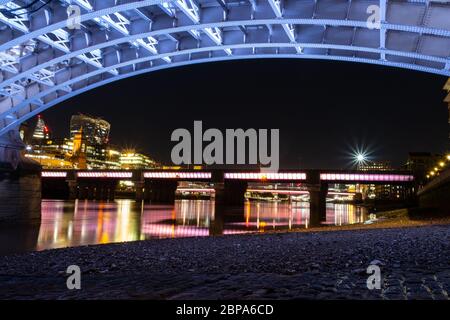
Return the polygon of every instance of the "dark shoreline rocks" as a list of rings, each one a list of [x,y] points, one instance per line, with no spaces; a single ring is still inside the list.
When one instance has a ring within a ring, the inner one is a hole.
[[[264,299],[447,299],[450,291],[450,225],[433,225],[429,226],[402,228],[302,233],[285,233],[176,239],[166,239],[61,249],[0,257],[0,299]],[[74,264],[81,268],[81,290],[70,291],[66,287],[67,267]],[[366,283],[369,274],[365,271],[371,263],[380,267],[382,279],[381,290],[368,290]]]

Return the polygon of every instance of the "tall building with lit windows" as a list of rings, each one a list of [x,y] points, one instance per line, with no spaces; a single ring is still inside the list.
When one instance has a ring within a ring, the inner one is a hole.
[[[159,166],[156,162],[149,157],[143,154],[135,152],[134,150],[122,151],[120,146],[114,146],[110,145],[109,140],[110,124],[103,119],[81,115],[75,115],[71,117],[70,130],[71,134],[69,138],[55,139],[50,139],[50,132],[43,119],[39,115],[36,127],[30,134],[31,142],[26,144],[25,156],[39,162],[43,168],[50,169],[60,168],[67,169],[108,169],[112,170],[129,169],[147,169]],[[21,127],[21,137],[25,142],[27,135],[27,128],[25,125]]]
[[[100,118],[82,114],[78,114],[71,117],[70,126],[70,131],[72,139],[76,133],[82,128],[83,134],[86,141],[88,145],[106,145],[109,141],[109,136],[111,125],[105,120]]]
[[[78,114],[71,117],[70,126],[71,140],[74,140],[75,136],[81,131],[83,135],[83,139],[86,144],[86,157],[87,167],[90,169],[103,169],[107,168],[108,147],[110,130],[111,126],[106,120],[100,118],[82,114]]]
[[[50,133],[48,128],[45,123],[45,122],[41,116],[39,114],[38,119],[32,137],[33,142],[37,144],[41,144],[47,140],[50,139]]]

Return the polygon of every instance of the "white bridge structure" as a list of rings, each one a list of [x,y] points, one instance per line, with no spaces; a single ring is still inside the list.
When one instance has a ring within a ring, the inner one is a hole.
[[[178,66],[227,60],[269,58],[319,59],[366,63],[403,68],[450,77],[450,1],[413,0],[19,0],[0,0],[0,161],[15,164],[18,160],[17,152],[22,146],[18,134],[18,127],[22,122],[67,99],[103,85],[140,74]],[[283,79],[266,79],[274,82],[274,89],[283,91]]]

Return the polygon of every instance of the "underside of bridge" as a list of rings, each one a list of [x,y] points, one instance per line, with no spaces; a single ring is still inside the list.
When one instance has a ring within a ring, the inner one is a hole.
[[[393,1],[389,0],[188,0],[48,0],[0,0],[0,148],[17,145],[14,134],[6,134],[17,129],[21,122],[69,98],[105,84],[139,74],[177,66],[225,60],[261,58],[288,58],[321,59],[367,63],[410,69],[450,76],[450,3],[446,1],[410,0]],[[1,160],[10,162],[12,150],[0,151]]]

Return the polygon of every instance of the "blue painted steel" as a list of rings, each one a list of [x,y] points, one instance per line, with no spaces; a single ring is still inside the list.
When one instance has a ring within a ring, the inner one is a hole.
[[[364,63],[403,68],[450,77],[450,2],[415,0],[401,1],[379,0],[226,0],[56,0],[29,15],[33,8],[21,9],[24,1],[0,1],[0,91],[0,136],[17,128],[20,123],[58,103],[99,86],[140,74],[178,66],[228,60],[266,58],[320,59]],[[69,5],[80,6],[82,29],[72,29],[67,23],[67,9]],[[369,24],[374,6],[379,9],[379,27],[374,29]],[[20,13],[15,15],[5,11]]]

